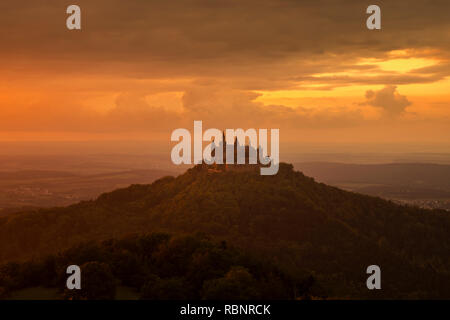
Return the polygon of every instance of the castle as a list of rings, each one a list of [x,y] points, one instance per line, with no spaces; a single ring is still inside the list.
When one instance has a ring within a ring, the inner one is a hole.
[[[201,166],[206,166],[209,172],[238,171],[248,171],[257,169],[270,163],[270,158],[268,157],[262,158],[266,161],[260,162],[259,153],[264,151],[259,146],[256,149],[249,145],[241,145],[237,138],[235,136],[233,144],[226,144],[225,134],[223,133],[222,141],[216,146],[213,139],[211,155],[215,161],[209,165],[205,163]],[[232,151],[233,160],[227,160],[227,149]],[[216,152],[217,150],[221,150],[222,160],[218,162],[216,156],[220,157],[220,152]],[[254,157],[250,157],[252,153]]]

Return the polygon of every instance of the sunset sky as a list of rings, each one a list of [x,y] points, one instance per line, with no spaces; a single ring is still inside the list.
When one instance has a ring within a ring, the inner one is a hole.
[[[368,2],[359,0],[339,1],[305,0],[204,0],[200,1],[90,0],[65,1],[23,0],[0,2],[0,141],[53,141],[146,139],[170,142],[170,131],[182,127],[192,129],[193,120],[203,120],[204,128],[280,128],[280,138],[291,143],[429,145],[433,151],[450,152],[450,2],[417,0]],[[82,31],[69,31],[66,27],[66,7],[77,3],[82,9]],[[366,29],[366,7],[374,3],[381,7],[382,30]]]

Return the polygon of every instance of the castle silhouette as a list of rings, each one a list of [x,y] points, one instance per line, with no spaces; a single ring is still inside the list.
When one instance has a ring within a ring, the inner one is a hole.
[[[235,136],[233,144],[226,144],[225,134],[223,132],[222,140],[217,146],[213,139],[211,155],[215,159],[215,163],[209,164],[203,163],[202,166],[204,166],[211,172],[218,172],[236,170],[240,171],[245,170],[245,171],[257,169],[262,166],[270,165],[270,159],[267,155],[263,164],[259,159],[260,151],[263,155],[263,150],[260,145],[256,149],[249,145],[241,144]],[[216,150],[222,149],[222,163],[217,163],[216,154]],[[231,162],[228,158],[228,161],[233,163],[227,163],[227,149],[232,150],[233,158]],[[252,152],[255,158],[249,157]],[[249,163],[252,159],[254,163]]]

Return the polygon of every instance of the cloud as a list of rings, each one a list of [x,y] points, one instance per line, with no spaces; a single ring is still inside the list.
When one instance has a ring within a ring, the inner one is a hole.
[[[367,101],[363,104],[383,109],[385,115],[392,117],[396,117],[401,115],[405,113],[407,107],[411,105],[411,103],[406,96],[400,95],[397,91],[397,87],[393,85],[389,85],[378,91],[367,90],[365,96]]]
[[[298,138],[304,128],[310,128],[314,135],[303,134],[304,139],[314,138],[319,130],[326,139],[333,139],[340,129],[375,125],[365,116],[376,108],[386,116],[380,122],[405,114],[410,101],[396,91],[395,85],[402,85],[402,92],[409,85],[420,84],[429,89],[439,81],[443,87],[450,74],[450,38],[449,1],[400,0],[382,3],[382,32],[368,31],[365,27],[367,3],[356,0],[341,2],[333,0],[176,0],[170,1],[144,0],[77,0],[82,12],[82,30],[73,32],[65,29],[66,3],[46,0],[23,0],[19,5],[12,1],[0,1],[0,41],[2,48],[0,55],[0,127],[4,130],[103,132],[121,135],[128,132],[165,132],[178,127],[190,127],[193,120],[203,120],[206,127],[277,127],[296,131],[293,135]],[[383,69],[376,63],[390,60],[392,50],[403,51],[402,58],[421,57],[434,63],[430,66],[419,66],[406,72]],[[368,91],[365,103],[373,109],[354,104],[367,88],[377,85],[388,86],[380,91]],[[448,95],[442,94],[441,100],[448,104]],[[408,97],[417,104],[416,96],[408,93]],[[273,93],[274,99],[264,100],[268,93]],[[429,111],[423,102],[420,108]],[[351,139],[359,134],[349,133]],[[264,92],[260,100],[258,92]]]
[[[353,127],[358,125],[364,120],[360,110],[343,106],[330,106],[326,108],[316,108],[312,106],[304,107],[300,106],[290,107],[280,104],[265,105],[257,99],[261,94],[226,87],[222,84],[197,85],[190,87],[183,96],[183,119],[196,120],[203,120],[207,127],[226,128],[282,128],[286,130],[301,130],[305,128],[332,128]]]
[[[78,32],[68,31],[65,27],[65,3],[40,0],[24,0],[20,6],[10,1],[4,1],[0,6],[0,39],[2,46],[0,65],[16,64],[22,66],[32,60],[32,67],[44,69],[48,72],[61,72],[83,74],[120,72],[131,77],[145,78],[202,77],[218,77],[238,79],[243,86],[253,80],[264,86],[262,79],[269,77],[274,83],[292,86],[294,82],[285,80],[310,75],[314,73],[342,71],[342,65],[352,66],[358,57],[383,57],[388,51],[405,48],[435,48],[440,54],[448,57],[450,21],[447,14],[450,9],[450,2],[446,1],[399,0],[394,3],[382,3],[383,32],[370,32],[365,28],[366,4],[358,0],[345,0],[345,5],[332,0],[303,1],[285,0],[249,0],[245,1],[229,0],[174,0],[169,2],[152,0],[80,0],[76,2],[82,9],[82,30]],[[419,76],[410,80],[424,81]]]

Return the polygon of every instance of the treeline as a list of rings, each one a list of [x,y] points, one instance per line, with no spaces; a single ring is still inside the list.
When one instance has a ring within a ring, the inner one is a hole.
[[[15,291],[26,288],[37,287],[57,288],[62,299],[114,299],[116,295],[116,287],[122,286],[134,289],[141,299],[163,300],[206,299],[220,300],[225,299],[284,299],[309,298],[313,293],[320,294],[320,289],[312,276],[301,279],[295,279],[285,274],[272,264],[254,257],[228,245],[225,241],[216,242],[201,234],[174,237],[164,233],[153,233],[139,236],[129,236],[120,240],[109,240],[98,243],[92,242],[79,245],[56,255],[51,255],[37,260],[20,263],[8,263],[0,266],[0,298],[7,298]],[[69,265],[78,265],[81,269],[81,290],[67,290],[66,285],[66,270]]]

